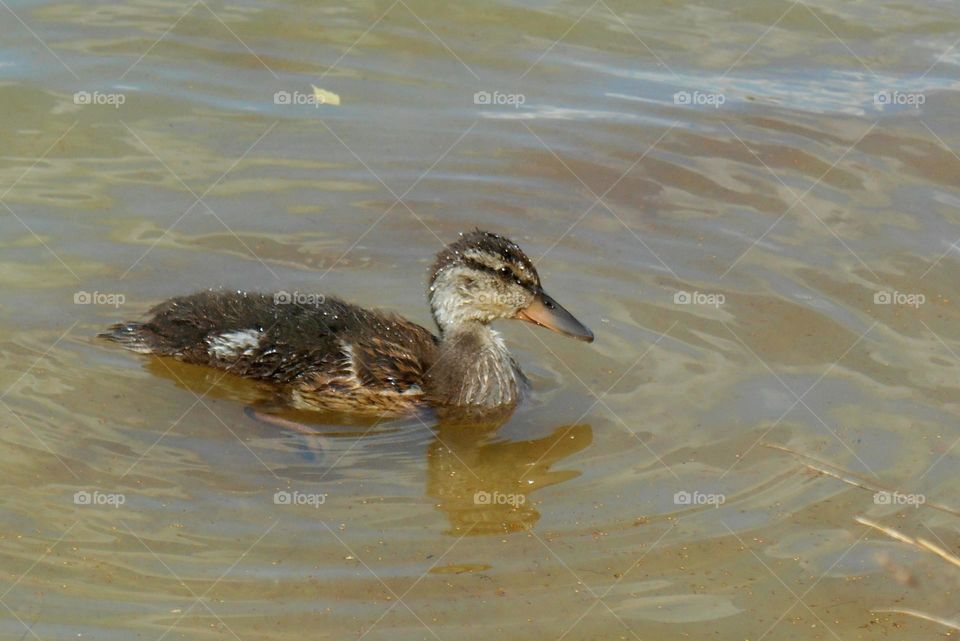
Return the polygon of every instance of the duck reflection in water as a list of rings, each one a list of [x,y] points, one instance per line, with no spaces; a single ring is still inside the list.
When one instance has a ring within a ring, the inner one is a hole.
[[[539,507],[533,495],[535,491],[575,478],[581,473],[576,470],[552,470],[555,464],[588,447],[592,441],[592,428],[585,424],[562,425],[555,428],[546,436],[529,440],[515,441],[499,439],[495,434],[505,421],[502,417],[480,425],[472,424],[468,429],[454,421],[443,421],[434,428],[434,438],[427,449],[427,493],[449,520],[452,534],[493,534],[530,529],[540,518]]]
[[[512,409],[485,414],[446,411],[419,419],[382,423],[374,419],[291,410],[264,399],[269,390],[244,379],[162,357],[152,357],[146,361],[147,370],[197,394],[247,403],[246,415],[251,419],[248,431],[263,437],[282,435],[293,438],[294,446],[304,458],[324,469],[337,461],[326,455],[326,449],[342,449],[331,440],[367,438],[372,445],[384,431],[430,429],[431,437],[426,448],[426,494],[449,521],[448,533],[454,536],[510,533],[530,528],[540,520],[540,507],[534,495],[536,491],[580,476],[577,470],[553,470],[556,464],[588,447],[592,441],[592,428],[585,424],[558,425],[545,436],[526,440],[508,440],[498,436],[498,431],[511,420],[525,420],[534,416],[528,413],[515,417]],[[233,427],[233,431],[242,436],[243,430]],[[524,426],[523,432],[532,432],[531,427]]]

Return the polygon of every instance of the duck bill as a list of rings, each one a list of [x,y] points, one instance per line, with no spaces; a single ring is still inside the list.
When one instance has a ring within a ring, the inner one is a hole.
[[[593,333],[569,312],[548,295],[541,291],[530,305],[516,313],[515,318],[533,323],[561,334],[587,342],[591,342],[595,339]]]

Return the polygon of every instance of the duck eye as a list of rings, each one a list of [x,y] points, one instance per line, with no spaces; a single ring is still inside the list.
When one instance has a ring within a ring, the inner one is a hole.
[[[508,267],[505,266],[498,269],[497,273],[502,276],[512,276],[513,274],[512,270]]]

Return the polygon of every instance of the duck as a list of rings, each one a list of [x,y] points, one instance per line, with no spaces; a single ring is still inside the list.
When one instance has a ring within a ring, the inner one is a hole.
[[[530,384],[499,333],[491,323],[505,318],[524,321],[582,341],[593,342],[593,333],[544,291],[534,264],[516,243],[499,234],[478,229],[462,234],[438,253],[429,274],[427,294],[437,334],[392,312],[362,308],[331,296],[220,290],[208,290],[167,300],[149,310],[147,320],[120,322],[98,336],[134,352],[172,358],[188,363],[212,367],[238,376],[269,384],[288,407],[300,410],[384,416],[404,415],[424,409],[461,408],[473,411],[495,411],[516,406]]]

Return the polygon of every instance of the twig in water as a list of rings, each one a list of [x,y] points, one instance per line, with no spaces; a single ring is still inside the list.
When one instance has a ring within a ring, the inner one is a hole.
[[[891,538],[933,553],[957,567],[960,568],[960,558],[937,544],[925,539],[919,537],[915,538],[861,516],[858,516],[854,518],[857,522],[882,532]]]
[[[830,476],[850,485],[873,492],[897,493],[898,490],[880,485],[855,473],[845,470],[834,464],[826,462],[809,455],[799,452],[778,444],[770,443],[763,443],[764,447],[785,452],[804,460],[800,461],[804,466],[816,472]],[[935,509],[955,516],[960,517],[960,510],[936,502],[926,501],[923,506]]]
[[[960,568],[960,558],[940,546],[919,537],[913,537],[858,515],[855,520],[859,523],[879,531],[893,539],[904,543],[933,553],[954,565]],[[901,614],[937,623],[956,630],[960,630],[960,621],[951,620],[915,610],[902,608],[885,608],[883,609],[872,609],[871,612],[878,613],[890,613]]]
[[[893,613],[906,615],[933,622],[937,623],[956,630],[960,630],[960,621],[955,621],[939,617],[911,609],[870,609],[874,613]]]

